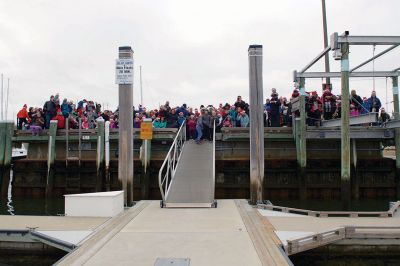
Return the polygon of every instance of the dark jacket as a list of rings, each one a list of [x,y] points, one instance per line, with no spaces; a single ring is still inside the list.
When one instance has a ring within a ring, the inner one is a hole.
[[[178,115],[176,114],[168,114],[167,118],[166,119],[167,124],[167,128],[178,128]]]
[[[362,100],[360,96],[358,95],[354,95],[356,96],[351,96],[350,99],[350,104],[352,104],[359,110],[361,110],[363,101]]]
[[[379,111],[381,107],[381,103],[379,98],[375,97],[370,97],[368,100],[368,109],[369,109],[368,111],[372,112],[372,109],[375,109],[375,112],[379,112]]]
[[[43,109],[44,113],[50,115],[55,115],[56,113],[56,104],[52,101],[48,100],[50,101],[48,101],[44,104]]]

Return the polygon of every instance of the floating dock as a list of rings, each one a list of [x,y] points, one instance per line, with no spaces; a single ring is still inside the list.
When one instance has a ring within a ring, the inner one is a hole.
[[[263,205],[253,206],[248,204],[246,200],[218,200],[218,208],[160,208],[159,201],[141,201],[114,218],[80,217],[9,216],[2,216],[0,220],[0,230],[22,230],[28,227],[32,230],[75,246],[57,265],[166,265],[165,262],[184,263],[171,265],[292,265],[288,256],[312,249],[327,246],[344,247],[348,250],[366,247],[389,247],[400,250],[400,230],[399,201],[389,211],[392,215],[385,216],[370,212],[370,217],[361,217],[364,213],[349,212],[331,213],[326,216],[315,216],[313,211],[291,209],[267,208]],[[7,243],[2,235],[2,247]]]

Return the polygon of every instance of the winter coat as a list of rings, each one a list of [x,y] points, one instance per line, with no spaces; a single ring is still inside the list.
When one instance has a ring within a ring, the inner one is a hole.
[[[248,127],[249,123],[249,116],[246,114],[242,115],[239,115],[237,118],[238,121],[240,121],[240,126],[243,127]]]
[[[60,115],[57,115],[50,120],[54,120],[58,121],[57,126],[58,129],[62,129],[65,128],[65,119],[63,115],[59,114]]]
[[[178,116],[178,123],[180,127],[185,121],[187,119],[183,116]]]
[[[25,118],[28,119],[29,117],[27,110],[26,106],[25,108],[24,106],[17,114],[17,118],[21,119]]]
[[[373,111],[378,112],[380,110],[381,106],[381,102],[379,98],[375,97],[370,97],[368,100],[368,107],[369,107],[368,109],[371,113],[372,111],[372,109],[375,108],[375,110]]]
[[[63,103],[61,106],[61,111],[64,117],[68,117],[71,112],[72,112],[72,107],[67,103]]]

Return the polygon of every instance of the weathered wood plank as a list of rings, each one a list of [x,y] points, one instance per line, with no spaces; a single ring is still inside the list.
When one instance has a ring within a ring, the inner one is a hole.
[[[267,229],[263,220],[267,220],[259,214],[256,208],[251,207],[245,200],[234,200],[248,232],[256,250],[259,257],[263,265],[290,265],[290,262],[280,250],[278,245],[276,243],[274,239],[274,232]]]

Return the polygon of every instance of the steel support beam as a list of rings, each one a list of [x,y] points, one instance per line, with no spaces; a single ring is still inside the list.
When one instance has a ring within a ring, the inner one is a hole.
[[[331,47],[327,46],[329,47],[327,47],[315,58],[300,71],[300,73],[302,73],[309,69],[311,67],[323,57],[331,50]]]
[[[400,120],[394,120],[386,122],[383,126],[385,127],[383,128],[390,129],[395,129],[400,128]],[[400,166],[400,161],[399,163],[399,168]]]
[[[365,72],[351,72],[349,75],[350,78],[374,77],[396,77],[400,75],[400,73],[396,71],[379,71],[371,72],[373,71],[369,71]],[[331,78],[341,78],[341,72],[308,72],[302,73],[294,72],[294,79],[295,81],[299,79],[300,78],[318,78],[318,79],[330,77]]]
[[[366,124],[372,123],[376,123],[377,121],[377,113],[368,113],[368,114],[352,117],[349,118],[349,125]],[[330,120],[324,120],[321,127],[327,128],[328,127],[336,127],[341,126],[341,119],[334,119]]]
[[[331,47],[338,47],[338,45],[346,43],[350,45],[400,45],[400,36],[341,36],[336,33],[335,33],[331,35]]]
[[[325,0],[322,0],[322,7],[323,23],[324,41],[324,47],[328,47],[328,39],[327,28],[326,9],[326,5]],[[329,54],[327,52],[325,55],[325,70],[326,72],[330,72],[329,58]],[[330,84],[330,78],[326,78],[326,83],[329,84]]]
[[[390,139],[394,139],[394,129],[387,129],[379,127],[367,128],[366,126],[365,128],[351,127],[349,134],[351,139],[363,139],[365,140],[370,139],[379,140]],[[323,129],[307,129],[307,139],[313,139],[311,140],[320,139],[341,139],[341,134],[340,129]]]
[[[397,43],[396,45],[394,45],[383,51],[369,59],[362,63],[350,70],[350,72],[354,72],[353,71],[358,69],[363,66],[376,59],[390,51],[399,46],[398,45]]]

